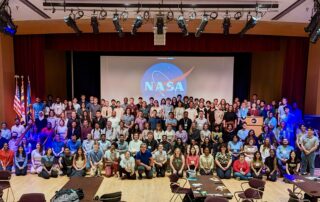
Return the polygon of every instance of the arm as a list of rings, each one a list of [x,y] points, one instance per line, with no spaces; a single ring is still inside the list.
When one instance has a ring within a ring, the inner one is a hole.
[[[173,159],[173,154],[170,158],[170,166],[174,174],[176,171],[174,168],[173,163],[172,165]]]
[[[236,172],[240,172],[240,170],[238,166],[239,162],[240,161],[235,161],[233,165],[233,171]]]
[[[288,164],[286,162],[286,172],[289,176],[290,174],[288,167]]]
[[[23,167],[24,169],[27,165],[28,159],[28,155],[26,155],[23,165]]]

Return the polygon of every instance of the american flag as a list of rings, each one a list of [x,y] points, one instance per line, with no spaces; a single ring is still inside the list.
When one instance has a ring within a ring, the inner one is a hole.
[[[19,118],[21,118],[21,110],[20,95],[18,83],[18,80],[19,76],[15,76],[16,80],[16,88],[15,93],[13,106],[14,110]]]
[[[31,109],[32,111],[31,104],[31,86],[30,82],[29,77],[28,75],[28,79],[27,92],[27,119],[29,119],[27,120],[32,119],[32,113]]]
[[[24,89],[24,78],[25,77],[21,76],[21,99],[20,104],[21,108],[20,106],[21,114],[21,122],[22,120],[25,124],[26,120],[25,108],[25,104]]]

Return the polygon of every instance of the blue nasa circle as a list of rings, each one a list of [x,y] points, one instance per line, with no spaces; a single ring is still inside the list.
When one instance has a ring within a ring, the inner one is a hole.
[[[169,97],[171,98],[180,94],[183,96],[186,95],[187,89],[187,81],[183,74],[184,74],[182,70],[174,64],[170,63],[162,62],[164,63],[158,63],[153,65],[145,71],[140,84],[141,93],[144,99],[147,100],[151,97],[153,97],[158,100]]]

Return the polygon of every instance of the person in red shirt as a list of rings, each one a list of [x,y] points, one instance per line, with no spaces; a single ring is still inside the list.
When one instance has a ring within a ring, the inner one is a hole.
[[[199,157],[197,153],[196,152],[196,148],[193,146],[191,146],[190,151],[187,153],[189,153],[186,159],[186,163],[188,170],[191,170],[196,172],[198,170],[199,166]]]
[[[1,165],[0,169],[1,171],[4,170],[9,171],[11,172],[12,170],[14,157],[14,153],[13,151],[9,149],[8,144],[9,143],[5,143],[3,147],[4,148],[0,150],[0,157]]]
[[[247,180],[251,178],[250,168],[249,164],[245,161],[245,157],[244,154],[240,154],[239,157],[239,159],[234,162],[233,167],[234,175],[233,173],[234,178],[235,178],[239,180]]]

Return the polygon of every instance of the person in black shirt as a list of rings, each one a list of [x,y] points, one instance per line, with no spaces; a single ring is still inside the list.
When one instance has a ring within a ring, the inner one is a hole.
[[[201,130],[197,129],[196,124],[197,123],[193,122],[189,131],[188,136],[189,134],[188,141],[189,145],[191,142],[191,140],[195,140],[199,145],[201,141],[200,132],[200,131]]]
[[[163,135],[162,138],[161,144],[163,145],[163,150],[166,151],[167,154],[171,154],[172,147],[171,143],[167,141],[167,135]]]
[[[179,120],[177,125],[180,126],[178,125],[182,125],[184,130],[187,131],[189,131],[190,128],[192,123],[192,120],[188,118],[188,112],[186,111],[184,112],[184,116],[183,118]]]
[[[299,174],[300,164],[300,160],[298,159],[294,150],[293,149],[290,153],[290,156],[286,163],[286,172],[288,175]]]
[[[106,126],[106,119],[102,117],[101,112],[102,111],[98,110],[97,109],[95,118],[92,119],[92,127],[94,127],[95,123],[98,123],[101,129],[104,129]]]
[[[73,156],[72,156],[69,148],[67,146],[64,150],[64,152],[62,156],[60,157],[59,162],[60,168],[63,174],[63,175],[67,175],[68,177],[70,176],[72,172],[73,160]]]
[[[223,119],[223,124],[225,128],[228,124],[232,124],[234,129],[235,128],[237,127],[237,122],[238,118],[236,113],[235,113],[232,105],[231,104],[228,108],[228,110],[229,111],[225,112]]]
[[[70,129],[69,127],[67,133],[67,138],[70,139],[71,139],[71,137],[73,134],[76,135],[77,139],[80,138],[81,132],[81,130],[78,126],[77,128],[77,123],[76,121],[72,121]]]
[[[208,109],[206,113],[207,115],[206,117],[208,121],[210,126],[210,130],[212,131],[214,130],[215,122],[215,112],[216,110],[213,102],[210,107],[210,109]]]
[[[205,137],[204,141],[201,146],[201,154],[204,154],[204,150],[205,148],[209,148],[210,154],[214,155],[213,154],[213,145],[210,139],[208,138],[210,137]]]
[[[234,135],[236,135],[235,131],[234,130],[233,124],[227,124],[227,128],[223,131],[222,138],[223,138],[223,142],[227,144],[230,141],[232,141]]]
[[[147,139],[143,142],[146,144],[147,148],[150,152],[154,152],[157,148],[158,143],[154,138],[153,132],[148,132],[147,137]]]
[[[183,143],[181,138],[177,138],[174,143],[173,148],[172,152],[173,150],[174,152],[176,148],[179,148],[180,149],[182,154],[185,154],[185,147],[184,143]]]
[[[270,155],[265,160],[265,164],[267,180],[269,180],[275,182],[277,179],[277,164],[276,153],[274,149],[272,149],[269,151]]]

